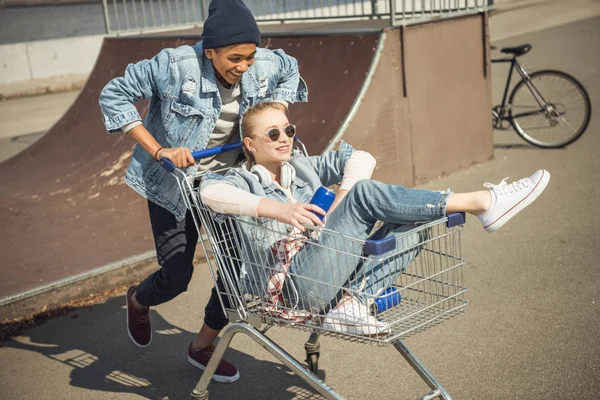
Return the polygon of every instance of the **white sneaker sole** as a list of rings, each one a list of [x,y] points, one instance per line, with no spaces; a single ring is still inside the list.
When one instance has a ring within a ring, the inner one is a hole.
[[[484,227],[485,231],[492,233],[500,228],[513,217],[537,199],[548,185],[550,178],[549,171],[543,170],[543,174],[539,181],[525,198],[524,198],[514,206],[499,217],[495,221]]]
[[[235,375],[230,377],[221,375],[213,374],[213,375],[212,379],[217,382],[224,383],[232,383],[238,380],[239,380],[240,376],[239,371]],[[188,360],[191,364],[200,369],[204,371],[205,370],[205,366],[199,363],[192,358],[188,355]]]
[[[149,344],[143,345],[139,344],[133,337],[129,329],[129,298],[127,292],[126,295],[126,317],[127,315],[126,322],[126,329],[129,337],[134,344],[138,347],[143,348],[147,347],[151,344],[152,340],[152,333],[151,331],[150,339],[148,343]]]
[[[373,337],[381,336],[389,334],[391,330],[389,326],[384,326],[376,327],[372,325],[362,325],[344,324],[338,323],[332,324],[326,323],[328,324],[323,324],[323,328],[330,331],[341,333],[351,334],[356,335],[362,336]]]

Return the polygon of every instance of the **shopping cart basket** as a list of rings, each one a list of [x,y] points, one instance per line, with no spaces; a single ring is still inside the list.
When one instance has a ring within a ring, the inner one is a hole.
[[[406,346],[402,339],[431,327],[463,311],[466,305],[463,267],[465,263],[461,250],[461,232],[465,219],[464,214],[452,214],[432,222],[421,224],[401,234],[381,239],[360,240],[324,228],[308,227],[305,234],[291,232],[289,227],[273,220],[216,214],[200,202],[198,191],[199,174],[190,174],[175,168],[167,159],[160,162],[176,178],[186,205],[191,212],[222,307],[231,322],[224,330],[216,348],[192,395],[208,400],[208,385],[223,355],[235,334],[243,332],[263,347],[327,399],[343,398],[318,377],[319,335],[328,335],[340,339],[374,345],[393,345],[432,390],[419,399],[452,399],[445,389]],[[349,332],[340,332],[336,324],[344,324],[344,316],[327,317],[327,313],[342,297],[348,295],[359,298],[379,326],[384,326],[383,332],[367,336]],[[273,325],[310,331],[311,335],[305,345],[307,366],[303,365],[265,335]],[[308,254],[320,254],[318,259],[306,257],[305,262],[313,262],[332,273],[347,274],[348,278],[343,285],[331,284],[329,280],[307,282],[308,278],[294,273],[290,265],[307,252],[326,245],[326,251],[314,251]],[[299,290],[307,285],[332,295],[333,301],[329,305],[312,301]],[[380,283],[393,291],[394,298],[381,297],[381,292],[370,292],[364,289],[367,282],[378,279],[387,280]],[[241,148],[240,142],[192,153],[195,159]],[[271,244],[263,251],[249,244],[253,241]],[[245,237],[243,232],[252,232],[250,237]]]

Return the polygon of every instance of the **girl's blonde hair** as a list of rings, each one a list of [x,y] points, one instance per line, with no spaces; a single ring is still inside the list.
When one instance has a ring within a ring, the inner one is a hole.
[[[282,103],[270,101],[266,101],[257,104],[247,109],[243,115],[241,125],[242,134],[243,138],[250,138],[252,134],[253,124],[256,117],[266,110],[270,109],[274,109],[282,111],[288,116],[287,109]],[[248,170],[256,162],[251,151],[249,151],[244,143],[242,147],[243,152],[246,159]]]

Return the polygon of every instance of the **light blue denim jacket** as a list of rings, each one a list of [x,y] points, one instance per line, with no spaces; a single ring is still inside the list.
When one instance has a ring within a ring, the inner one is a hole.
[[[105,127],[109,133],[120,133],[122,127],[141,118],[133,103],[143,98],[150,98],[150,103],[144,125],[161,146],[168,147],[187,147],[193,152],[206,147],[221,110],[221,101],[212,62],[204,55],[201,41],[195,45],[163,50],[151,60],[145,60],[127,66],[124,76],[111,80],[101,92],[99,100]],[[285,54],[284,50],[273,50],[258,48],[253,65],[243,75],[241,81],[240,118],[247,108],[262,101],[273,100],[283,100],[291,103],[307,101],[307,88],[299,73],[296,59]],[[125,182],[143,196],[173,213],[180,220],[184,218],[186,210],[175,179],[161,168],[158,162],[140,146],[136,144],[125,177]]]
[[[264,290],[269,271],[266,267],[273,267],[278,261],[273,255],[270,249],[271,245],[286,236],[280,232],[288,232],[291,227],[273,219],[260,217],[236,216],[238,220],[239,236],[245,260],[245,272],[241,278],[241,285],[250,293],[261,294]],[[343,142],[338,150],[326,152],[321,156],[306,157],[302,152],[296,150],[289,162],[295,168],[296,177],[291,186],[291,190],[295,200],[301,203],[309,203],[315,191],[322,186],[328,186],[341,183],[346,164],[355,149],[347,143]],[[217,183],[227,183],[256,195],[280,202],[289,203],[287,197],[275,183],[268,185],[259,182],[257,178],[244,167],[233,167],[224,175],[208,172],[204,175],[200,184],[200,190]],[[212,211],[212,217],[217,223],[224,220],[226,216]]]

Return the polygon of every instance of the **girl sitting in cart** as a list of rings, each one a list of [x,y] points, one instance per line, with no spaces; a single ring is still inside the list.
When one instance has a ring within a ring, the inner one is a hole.
[[[375,335],[387,333],[390,327],[372,314],[360,293],[377,294],[386,289],[419,250],[415,245],[420,239],[406,233],[418,223],[433,221],[453,212],[464,212],[476,215],[486,231],[493,232],[534,201],[546,188],[551,176],[546,170],[539,170],[529,177],[507,184],[505,178],[499,185],[485,184],[486,190],[464,193],[459,193],[413,189],[386,184],[369,179],[375,167],[375,158],[343,142],[337,151],[330,151],[320,156],[309,157],[294,148],[295,126],[289,122],[285,111],[277,103],[263,102],[247,110],[242,119],[243,147],[247,160],[245,164],[232,168],[224,175],[208,173],[203,177],[200,187],[201,201],[214,212],[216,220],[223,219],[222,214],[235,215],[244,263],[240,284],[247,292],[260,295],[281,293],[283,285],[286,292],[284,296],[298,313],[305,311],[312,315],[324,314],[323,329],[358,335]],[[403,268],[395,268],[361,264],[362,240],[368,239],[378,221],[386,223],[377,233],[378,239],[393,235],[402,240],[403,252],[394,256]],[[325,211],[308,202],[319,187],[340,184],[334,201],[323,222],[316,214],[325,215]],[[325,234],[309,239],[299,232],[306,232],[306,226],[320,227]],[[272,279],[283,269],[286,280]],[[349,237],[360,240],[342,240]]]

